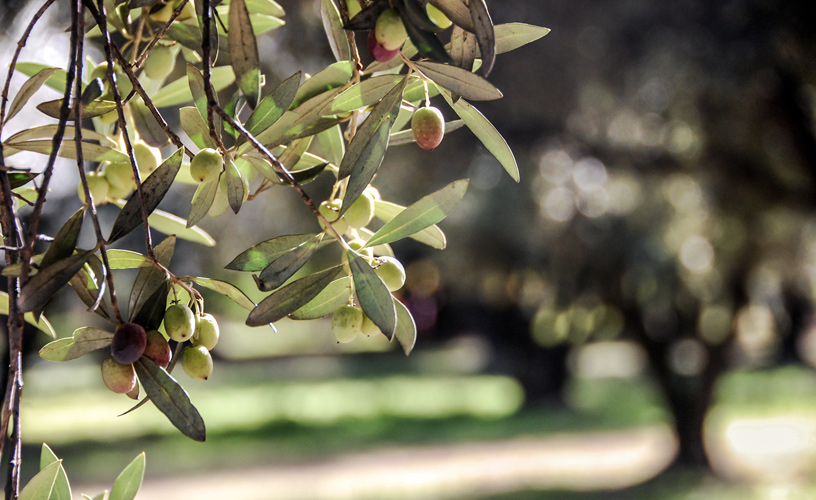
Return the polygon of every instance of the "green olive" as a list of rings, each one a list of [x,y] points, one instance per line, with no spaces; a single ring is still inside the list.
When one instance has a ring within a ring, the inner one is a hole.
[[[345,305],[336,310],[332,317],[331,326],[331,331],[338,343],[348,343],[355,339],[361,331],[363,320],[363,314],[361,310],[355,307],[349,305]]]
[[[403,44],[408,36],[400,15],[395,9],[387,9],[380,14],[376,21],[374,31],[377,42],[384,48],[389,51],[399,49]]]
[[[170,338],[178,342],[186,341],[192,337],[195,331],[195,316],[191,309],[187,305],[179,304],[174,304],[166,309],[164,317],[164,325],[165,331]]]
[[[183,369],[186,374],[192,378],[198,380],[207,380],[210,376],[213,370],[213,361],[210,353],[203,345],[196,346],[188,346],[183,350],[180,361]]]

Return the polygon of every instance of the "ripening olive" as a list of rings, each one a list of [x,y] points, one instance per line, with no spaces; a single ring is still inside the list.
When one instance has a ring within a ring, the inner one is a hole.
[[[195,331],[195,316],[192,310],[187,305],[179,304],[174,304],[166,309],[164,317],[164,325],[165,331],[170,338],[178,342],[182,342],[191,338]]]
[[[114,358],[110,357],[102,361],[101,372],[103,381],[108,388],[113,392],[122,394],[130,392],[136,385],[137,379],[135,371],[132,364],[124,364],[117,362]]]
[[[416,142],[422,149],[431,150],[437,147],[441,142],[444,136],[445,128],[445,124],[444,119],[440,111],[434,107],[423,107],[416,110],[411,119],[411,128]]]
[[[347,223],[354,228],[362,228],[368,225],[374,216],[374,197],[368,192],[364,191],[345,212],[344,217]]]
[[[196,328],[193,337],[193,344],[203,346],[209,350],[213,349],[216,345],[219,339],[220,334],[220,330],[217,322],[213,315],[208,313],[196,317]]]
[[[158,330],[149,330],[146,335],[147,342],[143,355],[153,361],[159,366],[165,368],[168,366],[171,360],[172,354],[168,341],[165,338]]]
[[[143,327],[134,323],[124,323],[118,325],[112,338],[111,349],[111,356],[118,362],[124,364],[131,364],[138,360],[144,352],[146,347],[146,333]]]
[[[175,65],[176,53],[169,47],[163,45],[157,44],[150,52],[143,66],[144,71],[147,77],[154,80],[163,80],[171,73]]]
[[[338,343],[348,343],[355,339],[360,332],[362,327],[363,318],[363,314],[361,310],[355,307],[348,305],[344,305],[334,312],[331,322],[331,331]]]
[[[207,182],[215,179],[221,171],[224,163],[222,156],[217,150],[211,148],[207,148],[199,151],[191,161],[190,166],[190,173],[193,178],[200,182]]]
[[[153,171],[158,167],[162,160],[160,151],[158,148],[152,147],[140,140],[132,144],[135,159],[140,172],[145,175]]]
[[[401,263],[395,258],[387,256],[378,257],[376,266],[374,269],[376,273],[383,281],[389,291],[397,291],[404,285],[406,278],[405,270]]]
[[[329,201],[323,201],[318,208],[320,213],[329,221],[338,233],[344,233],[348,228],[348,224],[344,219],[340,219],[339,214],[342,205],[342,201],[339,199],[334,199]],[[322,220],[318,219],[321,228],[325,229],[325,225]]]
[[[400,49],[389,50],[382,46],[377,40],[373,30],[369,32],[367,40],[367,47],[373,59],[378,62],[387,62],[394,58],[399,53]]]
[[[188,346],[183,350],[180,361],[183,369],[187,375],[196,380],[207,380],[210,376],[213,370],[213,360],[208,350],[202,345],[196,346]]]
[[[102,173],[96,172],[88,172],[86,175],[87,184],[93,200],[96,205],[100,205],[105,203],[108,195],[109,185],[106,179]],[[85,204],[85,195],[82,183],[79,183],[78,190],[78,195],[81,202]]]
[[[380,328],[371,320],[369,316],[364,313],[363,316],[363,321],[361,327],[361,332],[366,335],[369,336],[380,334],[381,332]]]
[[[395,50],[400,48],[403,44],[408,36],[400,15],[395,9],[387,9],[380,14],[376,21],[374,31],[377,42],[383,46],[387,50]]]

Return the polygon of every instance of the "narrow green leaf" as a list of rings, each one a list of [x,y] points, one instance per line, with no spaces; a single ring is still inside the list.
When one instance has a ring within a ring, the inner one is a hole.
[[[60,460],[49,465],[36,474],[23,489],[18,497],[18,500],[47,500],[49,499],[60,470],[62,466]]]
[[[150,266],[141,268],[133,284],[130,296],[128,309],[129,313],[129,321],[136,317],[142,307],[156,290],[167,280],[164,272],[154,266]],[[158,262],[167,268],[173,255],[175,247],[176,237],[170,236],[165,239],[154,248],[154,255]]]
[[[496,40],[496,54],[500,54],[509,52],[539,39],[549,34],[551,29],[523,23],[507,23],[493,26]]]
[[[71,338],[64,338],[53,341],[47,344],[39,351],[40,357],[48,361],[61,362],[76,359],[90,352],[108,347],[111,345],[113,333],[93,327],[83,327],[76,330]]]
[[[96,256],[92,255],[87,262],[80,270],[69,282],[77,295],[90,310],[96,304],[98,296],[105,289],[105,270],[100,259]],[[111,318],[103,301],[101,301],[98,307],[92,311],[109,321]]]
[[[134,500],[143,480],[146,460],[144,451],[142,452],[118,475],[110,491],[109,500]]]
[[[170,213],[157,209],[147,218],[151,228],[167,235],[174,235],[181,239],[201,244],[210,247],[214,247],[216,243],[215,239],[205,231],[197,226],[187,227],[187,220]]]
[[[409,355],[415,346],[417,331],[416,325],[413,317],[408,309],[398,300],[394,300],[397,316],[397,325],[394,333],[394,337],[401,346],[406,355]]]
[[[322,318],[331,314],[340,307],[348,302],[351,292],[351,277],[345,276],[332,282],[328,285],[313,299],[289,315],[290,318],[298,320],[306,320]]]
[[[305,265],[317,249],[318,238],[317,237],[304,243],[298,247],[282,255],[269,264],[258,276],[253,275],[256,284],[261,291],[271,291],[279,287],[297,272],[301,268]]]
[[[255,303],[250,299],[237,287],[227,282],[203,277],[193,277],[188,278],[195,283],[218,293],[232,300],[242,307],[250,311],[255,308]]]
[[[329,112],[333,114],[348,112],[373,105],[381,101],[404,77],[401,75],[382,75],[369,78],[351,86],[340,94],[331,102],[331,106]]]
[[[219,178],[198,185],[192,201],[186,224],[187,228],[193,227],[206,216],[214,201],[219,188]]]
[[[147,357],[142,356],[134,365],[139,380],[147,395],[157,408],[185,435],[196,441],[204,441],[206,437],[206,431],[204,421],[196,408],[192,405],[187,394],[173,377]]]
[[[9,182],[11,189],[15,189],[22,186],[26,184],[35,178],[38,174],[33,173],[29,172],[8,172]]]
[[[272,262],[281,256],[317,236],[313,234],[298,234],[296,235],[285,235],[273,238],[259,243],[242,252],[231,261],[225,268],[238,271],[253,272],[258,272],[263,270]]]
[[[493,23],[490,17],[485,0],[470,0],[469,6],[474,26],[478,44],[483,62],[481,70],[483,75],[487,76],[491,71],[495,62],[496,50],[496,43]]]
[[[465,179],[456,181],[430,195],[424,197],[408,207],[378,230],[368,241],[366,246],[371,246],[393,242],[416,233],[433,225],[444,219],[463,197],[468,185],[469,181]]]
[[[340,125],[336,125],[316,135],[317,142],[322,150],[322,154],[328,160],[336,165],[340,164],[345,153],[345,141],[343,137],[343,133]]]
[[[229,8],[229,30],[228,37],[230,61],[235,73],[238,86],[246,97],[250,107],[254,109],[257,105],[260,92],[260,84],[261,78],[258,49],[249,14],[244,0],[231,0]]]
[[[168,281],[163,281],[153,293],[148,298],[141,307],[138,313],[131,321],[142,326],[147,331],[157,329],[161,326],[167,307],[167,298],[169,291],[170,285]]]
[[[267,128],[274,124],[292,104],[295,98],[300,83],[302,72],[298,72],[283,81],[268,95],[259,103],[257,107],[249,117],[246,123],[246,128],[252,135],[256,135]]]
[[[109,249],[107,251],[108,259],[111,269],[133,269],[152,265],[151,261],[148,257],[137,252],[119,249]]]
[[[80,270],[88,258],[93,254],[94,250],[89,250],[58,260],[46,268],[40,269],[38,273],[28,280],[23,287],[18,298],[18,305],[23,312],[33,311],[42,306]]]
[[[58,68],[44,68],[37,73],[24,83],[17,94],[8,110],[6,121],[12,119],[23,107],[37,90],[47,81],[52,77]]]
[[[30,77],[34,76],[46,69],[55,69],[54,73],[49,77],[45,83],[45,85],[58,91],[63,95],[65,91],[65,86],[67,79],[67,73],[63,69],[51,67],[40,63],[26,62],[20,62],[15,67],[16,71],[20,72]]]
[[[352,167],[339,216],[343,215],[370,183],[382,163],[388,144],[392,120],[389,116],[379,123],[372,136],[368,140]],[[353,139],[346,157],[352,152],[352,145],[356,145]]]
[[[339,168],[339,177],[343,178],[349,175],[362,156],[364,150],[368,148],[370,143],[375,135],[381,135],[381,126],[384,120],[389,119],[390,123],[387,128],[390,133],[390,125],[396,118],[402,99],[403,92],[407,84],[408,78],[404,77],[401,82],[393,87],[374,108],[358,130],[350,143],[347,151]]]
[[[444,249],[446,245],[446,238],[440,227],[433,225],[411,235],[410,238],[437,249]],[[389,222],[406,208],[400,205],[382,200],[375,201],[375,216],[384,222]]]
[[[424,3],[420,4],[419,0],[394,0],[393,4],[400,13],[403,23],[411,23],[417,28],[421,30],[434,33],[442,31],[440,27],[435,24],[428,16]]]
[[[45,125],[26,129],[16,133],[8,138],[6,142],[11,143],[23,142],[32,139],[48,138],[49,139],[53,137],[58,129],[58,125],[54,124],[50,125]],[[116,149],[117,143],[106,136],[93,130],[83,128],[82,131],[83,140],[91,140],[98,141],[101,145]],[[66,126],[64,132],[64,137],[74,139],[76,128],[72,126]]]
[[[312,274],[292,282],[269,295],[250,312],[246,321],[247,326],[262,326],[274,322],[287,316],[312,300],[342,271],[342,266],[337,266]]]
[[[278,3],[273,0],[246,0],[246,4],[249,11],[254,14],[262,14],[270,16],[281,17],[285,16],[285,11]]]
[[[389,339],[393,336],[396,326],[396,314],[393,297],[383,282],[364,258],[352,251],[345,251],[349,264],[352,273],[356,294],[362,309],[372,321]]]
[[[382,11],[390,7],[384,2],[371,2],[352,18],[344,27],[346,30],[361,31],[366,31],[374,29],[376,21]]]
[[[71,500],[71,495],[70,484],[66,473],[61,464],[50,495],[49,500]],[[41,470],[54,463],[58,463],[59,459],[48,446],[44,442],[41,450],[40,467]]]
[[[166,194],[175,179],[182,162],[184,150],[180,148],[170,156],[152,173],[142,182],[142,192],[144,199],[144,209],[148,215],[154,211]],[[108,242],[112,242],[123,237],[141,225],[143,221],[142,199],[137,195],[131,196],[115,220]]]
[[[209,135],[209,127],[198,111],[195,107],[182,107],[179,111],[180,122],[183,129],[188,136],[199,149],[210,148],[217,149],[217,142]]]
[[[182,77],[164,86],[152,96],[152,100],[155,106],[161,108],[179,106],[183,104],[191,102],[193,98],[189,85],[187,77]],[[218,91],[222,90],[234,82],[235,76],[231,66],[220,66],[212,69],[211,74],[211,82],[214,90]],[[174,26],[181,23],[173,23]]]
[[[332,64],[305,81],[298,90],[294,101],[289,109],[294,109],[309,99],[330,90],[343,86],[349,82],[353,75],[353,63],[349,60],[337,62]]]
[[[320,13],[324,30],[328,39],[330,47],[337,61],[346,61],[351,60],[351,50],[342,21],[341,16],[333,0],[321,0],[320,5]]]
[[[463,98],[453,103],[450,95],[446,92],[442,92],[443,96],[456,113],[483,144],[496,158],[514,181],[519,182],[519,170],[514,156],[506,141],[485,116]]]
[[[83,156],[85,161],[94,162],[100,162],[104,161],[115,162],[125,162],[129,161],[129,157],[125,154],[115,149],[103,145],[90,143],[83,140],[82,145]],[[52,144],[51,140],[32,140],[18,143],[9,143],[6,154],[13,153],[17,150],[28,151],[46,155],[50,154],[52,149]],[[58,156],[74,160],[77,158],[75,140],[73,139],[62,141]]]
[[[210,43],[210,55],[211,61],[216,61],[218,58],[219,47],[218,24],[218,20],[216,19],[214,9],[210,8],[212,4],[209,0],[201,0],[190,0],[194,1],[198,20],[198,24],[202,38],[206,35],[209,37]],[[205,35],[204,30],[203,14],[205,5],[210,12],[209,33]],[[200,53],[204,52],[200,45],[198,49]]]
[[[205,89],[205,84],[203,76],[199,70],[188,62],[187,67],[187,78],[190,91],[193,98],[193,103],[200,113],[203,120],[208,124],[208,116],[207,97]],[[218,121],[216,121],[216,130],[219,130]]]
[[[242,174],[237,168],[231,158],[225,157],[225,170],[227,191],[228,201],[230,206],[234,213],[238,213],[244,201],[248,184]]]
[[[40,268],[45,268],[51,265],[57,261],[69,257],[74,253],[81,228],[84,214],[84,207],[76,212],[68,219],[55,236],[53,241],[40,262]]]
[[[476,37],[474,34],[467,31],[458,26],[454,26],[451,37],[450,48],[451,57],[455,65],[468,71],[472,71],[478,48]]]
[[[500,91],[484,78],[460,67],[430,62],[418,62],[414,65],[427,77],[439,85],[467,99],[482,101],[499,99],[503,96]]]
[[[100,100],[93,101],[84,106],[82,110],[82,119],[88,119],[100,116],[116,109],[116,105],[115,101]],[[50,117],[59,119],[62,103],[62,98],[56,100],[48,101],[41,103],[36,106],[38,110]],[[75,120],[73,109],[68,114],[68,120],[72,121]]]
[[[92,500],[108,500],[109,490],[104,490],[104,491],[96,495]]]

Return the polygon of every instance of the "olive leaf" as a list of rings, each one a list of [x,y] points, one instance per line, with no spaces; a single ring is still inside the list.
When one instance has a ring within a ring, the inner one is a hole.
[[[391,117],[386,117],[373,130],[373,135],[369,137],[352,168],[340,211],[339,216],[343,215],[370,183],[382,163],[388,144],[392,122]],[[352,151],[351,145],[347,157]]]
[[[129,464],[125,468],[117,477],[111,489],[108,500],[133,500],[141,486],[144,476],[146,457],[143,451]]]
[[[6,116],[6,121],[8,121],[21,111],[23,107],[37,90],[50,79],[58,69],[56,68],[44,68],[26,81],[21,87],[10,107]]]
[[[354,66],[351,61],[346,60],[334,63],[328,66],[305,81],[300,87],[293,102],[290,106],[290,109],[295,109],[306,101],[327,91],[332,90],[345,85],[350,81],[353,75]]]
[[[215,149],[218,147],[216,141],[209,135],[209,127],[198,111],[195,107],[183,107],[179,109],[179,117],[182,128],[188,136],[199,149],[210,148]]]
[[[250,299],[237,287],[227,282],[204,277],[190,277],[189,280],[203,287],[218,293],[234,301],[234,302],[248,310],[254,309],[255,303]]]
[[[400,344],[406,355],[409,355],[413,349],[416,341],[417,331],[416,325],[413,317],[408,309],[398,300],[394,300],[397,316],[397,323],[393,338]]]
[[[467,5],[460,0],[429,0],[428,2],[445,14],[455,25],[459,26],[465,30],[471,32],[475,32],[475,29],[471,15]]]
[[[211,4],[210,0],[189,0],[194,2],[198,20],[198,25],[200,28],[200,37],[209,36],[210,54],[210,61],[216,61],[218,57],[219,45],[219,38],[217,28],[218,22],[213,14],[214,14],[214,9],[210,10],[209,15],[209,33],[205,35],[204,31],[205,27],[203,18],[204,8],[210,9]],[[200,43],[197,48],[203,56],[203,51],[202,46]]]
[[[113,333],[101,329],[90,327],[83,327],[74,331],[72,337],[55,340],[45,345],[39,352],[40,357],[47,361],[62,362],[76,359],[90,352],[108,347],[112,344]]]
[[[143,356],[133,364],[138,378],[147,395],[154,404],[170,421],[176,427],[185,435],[196,441],[204,441],[206,437],[206,431],[204,422],[199,412],[192,404],[187,394],[174,378],[150,359]]]
[[[44,268],[49,266],[58,260],[69,257],[74,253],[81,228],[85,210],[83,206],[68,219],[55,236],[53,241],[40,262],[40,267]]]
[[[165,85],[152,96],[152,102],[158,108],[178,106],[193,101],[193,95],[190,89],[188,77],[182,77],[172,82]],[[220,66],[212,69],[211,74],[211,83],[213,88],[216,92],[222,90],[233,83],[235,76],[231,66]],[[182,23],[172,23],[174,27]],[[200,49],[200,43],[195,47]]]
[[[219,178],[221,177],[199,184],[194,195],[186,223],[186,227],[190,228],[194,226],[206,216],[213,203],[219,188]]]
[[[451,62],[451,58],[444,46],[435,34],[420,28],[411,21],[403,23],[411,41],[421,55],[442,63],[447,63]]]
[[[81,95],[81,100],[83,107],[86,106],[99,97],[101,97],[104,91],[104,84],[101,78],[95,78],[86,86]]]
[[[268,95],[261,101],[247,120],[245,127],[252,135],[256,135],[267,128],[274,124],[292,104],[296,96],[302,75],[303,74],[299,71],[283,81]]]
[[[187,78],[190,92],[193,98],[193,102],[205,123],[209,124],[208,117],[207,95],[205,88],[205,82],[203,76],[200,71],[188,62],[187,67]],[[220,133],[221,123],[221,119],[218,114],[214,114],[213,121],[216,133]],[[217,102],[217,95],[213,88],[213,94]]]
[[[364,80],[349,87],[332,100],[330,108],[328,112],[335,114],[348,112],[376,104],[382,100],[388,92],[392,90],[404,77],[401,75],[379,75]]]
[[[318,144],[327,160],[328,160],[336,165],[340,164],[345,153],[345,142],[342,130],[338,124],[317,134],[316,137]]]
[[[290,314],[289,317],[298,320],[306,320],[322,318],[329,315],[348,302],[351,292],[351,277],[345,276],[341,278],[333,281],[309,302]]]
[[[109,265],[111,269],[131,269],[150,266],[152,263],[148,257],[137,252],[120,249],[108,249],[107,252]]]
[[[475,35],[465,30],[459,26],[454,26],[451,37],[450,48],[451,57],[455,65],[468,71],[472,71],[478,48],[478,44]]]
[[[50,322],[46,318],[45,316],[40,316],[37,320],[32,313],[25,313],[24,318],[25,322],[37,328],[48,335],[52,338],[56,339],[56,332]],[[9,297],[7,293],[0,291],[0,315],[8,316],[9,312]]]
[[[136,316],[150,297],[165,283],[166,279],[165,273],[161,270],[154,266],[150,266],[141,268],[133,284],[130,296],[128,309],[129,313],[129,322]],[[154,255],[157,261],[164,266],[168,266],[174,252],[176,239],[174,235],[165,239],[154,248]]]
[[[23,287],[18,298],[18,306],[24,312],[34,311],[43,305],[79,271],[95,250],[91,249],[59,260],[47,267],[40,269],[38,273],[29,279]]]
[[[184,151],[180,148],[166,159],[161,165],[142,182],[141,189],[144,200],[144,212],[150,215],[157,207],[166,194],[175,179],[182,162]],[[112,242],[123,237],[141,225],[143,221],[143,213],[142,198],[137,194],[129,198],[114,222],[108,241]]]
[[[285,253],[273,261],[257,276],[253,275],[256,284],[261,291],[270,291],[276,289],[284,283],[306,264],[316,250],[319,237],[316,236],[300,245],[300,246]]]
[[[515,182],[519,182],[519,171],[517,163],[510,147],[501,135],[484,115],[464,99],[460,99],[454,103],[449,93],[442,92],[443,97],[474,134],[499,162]]]
[[[31,62],[18,62],[15,68],[16,71],[26,75],[26,76],[33,77],[45,69],[53,69],[54,71],[48,79],[44,82],[46,86],[58,91],[63,95],[65,92],[65,87],[67,78],[67,74],[65,70],[48,66],[44,64]]]
[[[432,62],[418,62],[414,65],[428,78],[450,91],[468,99],[480,101],[494,100],[503,97],[502,93],[486,79],[458,66],[441,64]]]
[[[386,286],[364,258],[352,251],[345,251],[351,271],[357,297],[363,311],[380,329],[389,339],[393,336],[396,326],[396,314],[393,297]]]
[[[469,183],[467,179],[456,181],[433,193],[419,200],[401,212],[382,227],[367,241],[366,246],[371,246],[393,242],[421,231],[443,220],[463,197]]]
[[[44,468],[31,478],[18,496],[18,500],[48,500],[50,496],[57,478],[62,467],[61,461],[56,461]]]
[[[228,201],[230,206],[234,213],[238,213],[242,205],[245,198],[247,186],[246,185],[246,180],[230,158],[228,156],[225,160],[225,169],[227,192]]]
[[[64,468],[60,466],[56,479],[52,488],[51,494],[47,500],[71,500],[71,496],[70,485]],[[41,450],[40,471],[51,465],[60,461],[60,460],[44,442]]]
[[[70,285],[83,303],[91,310],[100,316],[105,319],[110,320],[111,316],[108,312],[104,301],[99,301],[99,295],[103,293],[106,285],[105,283],[106,271],[101,261],[96,255],[92,255],[86,263],[69,282]]]
[[[446,239],[445,235],[437,225],[432,225],[428,227],[410,235],[410,238],[436,249],[444,249],[446,245]],[[384,222],[388,222],[407,208],[400,205],[382,200],[375,201],[375,216]]]
[[[328,39],[330,47],[337,61],[344,61],[351,60],[351,49],[343,25],[340,13],[337,8],[333,0],[321,0],[320,5],[320,13],[324,30]]]
[[[336,266],[301,278],[286,285],[269,295],[251,311],[246,321],[247,326],[262,326],[274,322],[287,316],[312,300],[342,271],[342,266]]]
[[[549,34],[551,29],[523,23],[506,23],[493,26],[496,39],[496,54],[500,54],[509,52],[539,39]]]
[[[131,321],[143,326],[147,331],[157,329],[161,326],[167,306],[167,296],[169,292],[169,282],[165,280],[159,284],[159,285],[141,306],[138,313]]]
[[[261,77],[260,67],[257,43],[248,11],[244,0],[231,0],[229,8],[229,28],[228,37],[230,61],[236,76],[237,85],[247,99],[250,106],[253,110],[257,106],[260,93]]]
[[[242,252],[231,261],[225,268],[238,271],[253,272],[263,271],[269,264],[284,254],[289,252],[317,236],[313,234],[298,234],[296,235],[285,235],[276,237],[259,243]]]
[[[88,119],[100,116],[116,109],[116,104],[114,101],[102,100],[93,101],[83,106],[82,113],[82,119]],[[47,101],[36,106],[37,109],[50,117],[59,119],[62,105],[62,98],[57,100]],[[71,108],[67,119],[71,121],[75,120],[74,112]]]
[[[421,30],[433,33],[441,31],[441,28],[434,23],[428,16],[424,4],[420,4],[417,0],[395,0],[395,5],[400,13],[404,23],[409,23]]]
[[[108,161],[111,162],[126,162],[130,160],[126,154],[105,145],[90,143],[83,139],[81,146],[83,156],[85,161],[98,162]],[[46,155],[51,153],[53,145],[51,140],[32,140],[23,142],[8,143],[4,152],[6,156],[21,151],[28,151]],[[65,158],[77,160],[77,151],[74,139],[67,139],[62,141],[59,149],[58,156]]]
[[[496,50],[496,44],[494,28],[485,0],[470,0],[469,6],[474,26],[474,32],[476,36],[483,63],[481,69],[482,75],[487,76],[491,72],[495,62]]]
[[[160,148],[168,144],[169,140],[164,130],[154,116],[143,102],[141,97],[136,97],[129,102],[129,107],[133,121],[141,139],[150,146]]]

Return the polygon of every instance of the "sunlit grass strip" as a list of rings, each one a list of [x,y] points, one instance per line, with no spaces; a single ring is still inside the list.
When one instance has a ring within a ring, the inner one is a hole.
[[[510,416],[519,410],[523,402],[523,390],[517,381],[507,376],[484,376],[462,377],[430,377],[392,376],[369,380],[353,379],[300,382],[271,382],[248,387],[210,387],[206,389],[192,388],[189,394],[206,421],[208,432],[215,433],[236,429],[248,429],[276,422],[293,422],[304,425],[331,425],[349,419],[373,419],[387,417],[437,419],[459,416],[494,419]],[[29,394],[23,412],[28,442],[44,442],[60,444],[86,439],[107,440],[138,437],[150,434],[172,434],[174,429],[161,414],[149,405],[121,419],[114,416],[127,409],[128,403],[105,392],[96,392],[77,397],[40,397],[36,394]]]

